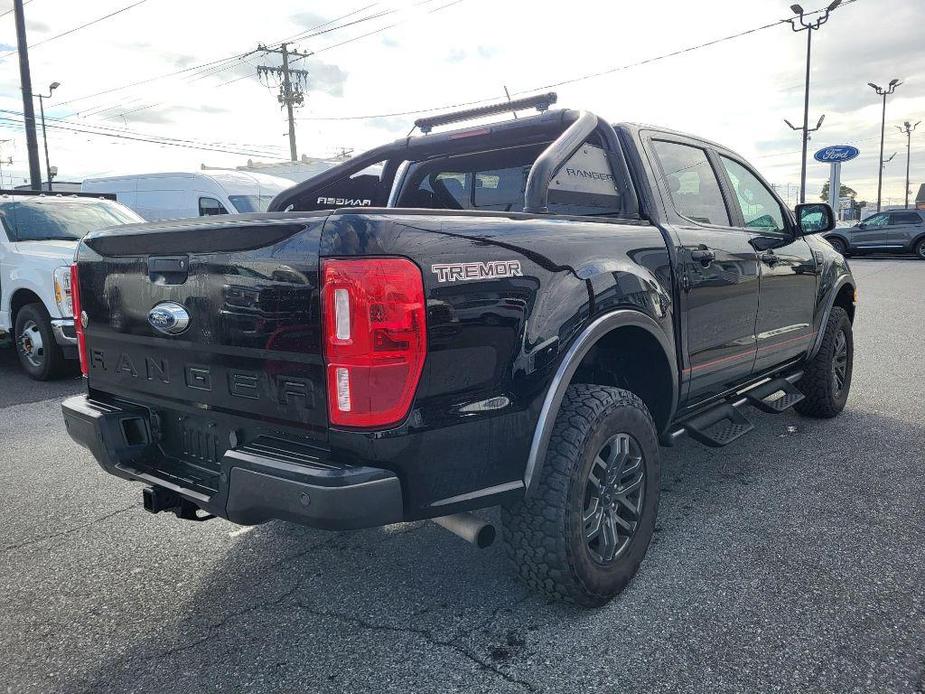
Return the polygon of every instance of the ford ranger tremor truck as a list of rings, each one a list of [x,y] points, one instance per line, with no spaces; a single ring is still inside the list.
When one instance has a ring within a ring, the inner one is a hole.
[[[519,575],[539,591],[583,605],[598,605],[622,590],[637,570],[653,534],[659,497],[660,449],[686,433],[707,446],[729,445],[751,429],[747,405],[774,414],[792,407],[811,417],[831,417],[843,410],[851,384],[855,282],[843,257],[818,235],[833,228],[833,212],[826,204],[800,205],[794,215],[744,158],[712,142],[654,127],[610,123],[588,112],[549,109],[553,95],[418,120],[422,133],[372,150],[279,194],[268,213],[123,227],[91,233],[79,244],[72,287],[87,393],[62,404],[67,430],[113,475],[144,483],[144,506],[193,519],[216,515],[244,525],[278,518],[324,529],[352,529],[430,518],[478,545],[492,541],[494,529],[470,511],[500,505],[504,536]],[[534,105],[541,113],[497,123],[486,117]],[[474,117],[478,124],[454,131],[440,127]]]
[[[47,380],[63,374],[70,367],[76,373],[77,343],[70,294],[70,268],[79,239],[89,231],[126,223],[137,223],[144,220],[129,209],[115,202],[114,196],[83,196],[76,194],[43,194],[32,191],[0,191],[0,345],[15,347],[23,370],[35,380]]]

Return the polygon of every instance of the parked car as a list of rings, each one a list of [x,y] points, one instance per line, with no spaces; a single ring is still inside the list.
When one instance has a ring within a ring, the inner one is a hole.
[[[877,213],[852,227],[835,229],[824,236],[840,254],[847,255],[874,252],[891,252],[912,253],[925,260],[925,210],[908,209]]]
[[[0,337],[15,345],[23,370],[35,380],[47,380],[62,374],[69,360],[77,359],[76,338],[70,294],[70,268],[78,241],[89,231],[120,224],[142,222],[142,218],[114,200],[73,194],[45,194],[22,191],[0,191]]]
[[[292,181],[269,175],[235,171],[211,170],[207,172],[179,173],[155,173],[85,179],[80,187],[83,192],[115,194],[119,202],[134,210],[148,221],[264,211],[275,196],[292,185]]]
[[[429,518],[480,546],[492,542],[494,526],[468,512],[501,504],[504,536],[519,576],[539,592],[585,605],[599,605],[622,590],[638,570],[655,529],[660,483],[660,449],[686,434],[709,447],[727,446],[752,429],[745,406],[776,414],[795,406],[805,417],[835,417],[845,406],[852,380],[855,283],[845,259],[818,235],[834,227],[834,213],[827,204],[799,205],[795,217],[750,164],[722,145],[663,129],[629,124],[612,125],[591,113],[563,110],[433,135],[436,126],[530,107],[548,108],[553,95],[417,121],[425,134],[378,147],[280,194],[267,213],[192,222],[133,225],[90,234],[78,248],[73,284],[83,368],[91,394],[63,402],[66,429],[110,474],[144,483],[144,508],[194,519],[214,514],[245,525],[279,518],[325,529],[359,528]],[[380,162],[379,177],[362,172]]]

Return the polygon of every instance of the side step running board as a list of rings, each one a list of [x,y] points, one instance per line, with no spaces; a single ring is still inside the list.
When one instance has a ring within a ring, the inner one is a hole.
[[[752,430],[754,426],[742,413],[729,403],[724,403],[686,422],[683,427],[691,437],[703,444],[710,447],[722,447],[734,441]]]
[[[709,409],[683,422],[661,438],[663,445],[672,446],[675,440],[686,433],[700,443],[710,447],[723,447],[743,436],[755,427],[740,410],[743,405],[749,404],[767,413],[780,414],[804,399],[803,393],[793,384],[802,377],[802,371],[791,375],[770,380],[716,405]]]
[[[786,379],[780,378],[768,382],[744,393],[750,404],[765,412],[772,414],[779,414],[806,398],[798,388]]]

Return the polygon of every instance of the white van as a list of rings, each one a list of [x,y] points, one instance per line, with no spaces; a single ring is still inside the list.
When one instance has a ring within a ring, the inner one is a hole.
[[[279,193],[294,184],[290,180],[269,175],[235,171],[211,170],[207,172],[184,172],[138,174],[122,176],[90,178],[81,183],[81,192],[115,194],[119,202],[130,208],[149,221],[195,217],[210,215],[258,212],[266,210],[271,200]]]

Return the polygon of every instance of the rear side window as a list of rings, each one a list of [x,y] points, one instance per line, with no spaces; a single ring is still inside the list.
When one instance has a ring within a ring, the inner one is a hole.
[[[199,197],[199,216],[206,216],[227,214],[227,211],[220,201],[214,198],[208,197]]]
[[[533,163],[546,146],[538,145],[441,159],[419,164],[409,176],[398,201],[398,206],[434,209],[522,211],[527,180]],[[585,144],[559,171],[549,185],[548,208],[554,213],[587,216],[620,214],[622,198],[604,150],[592,144]]]
[[[918,225],[922,224],[922,218],[918,213],[912,212],[898,212],[893,214],[893,219],[892,223],[898,225]]]
[[[707,157],[705,150],[697,147],[666,141],[654,140],[653,145],[669,190],[672,202],[678,214],[693,221],[705,224],[729,226],[731,222],[716,175]]]

